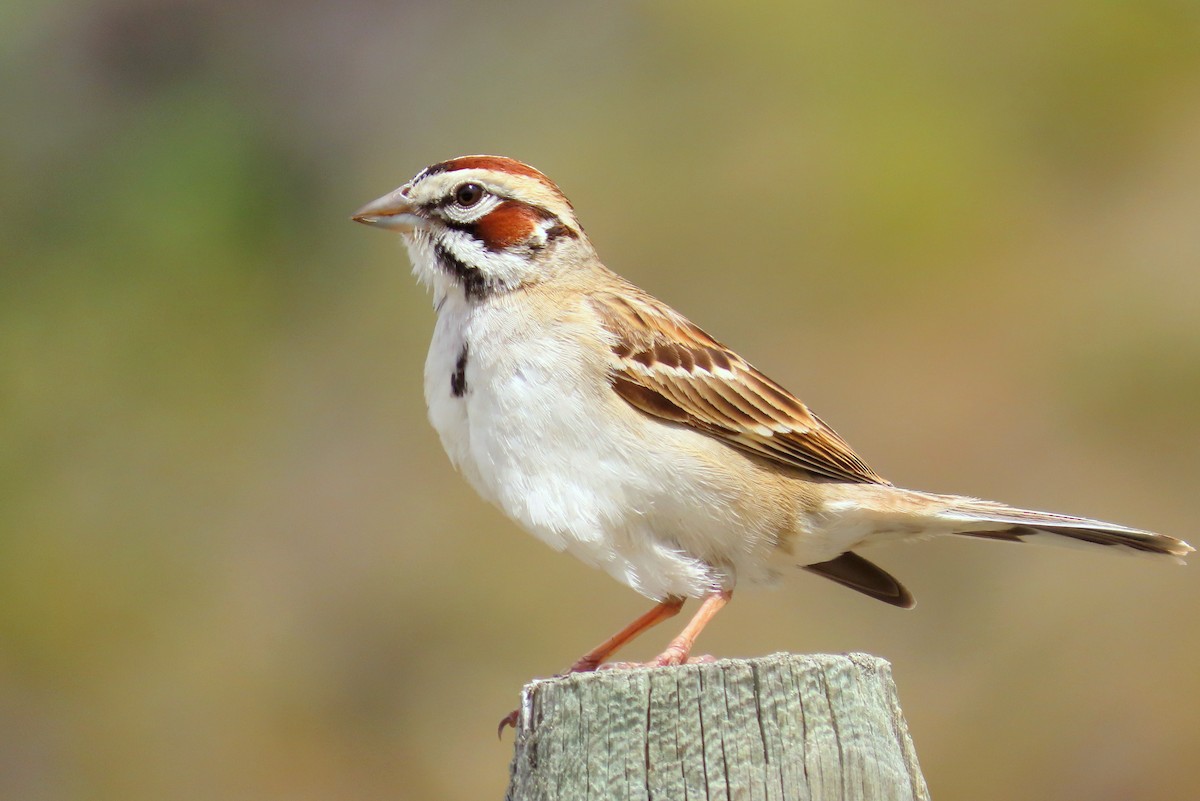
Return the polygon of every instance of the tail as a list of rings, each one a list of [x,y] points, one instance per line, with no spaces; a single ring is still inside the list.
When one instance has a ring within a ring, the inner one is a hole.
[[[1020,509],[993,502],[958,496],[925,495],[931,500],[945,501],[945,508],[937,516],[938,520],[948,526],[954,534],[994,540],[1105,548],[1114,551],[1146,556],[1165,557],[1182,565],[1185,557],[1195,549],[1186,542],[1170,536],[1091,519],[1054,513]]]
[[[1081,547],[1167,559],[1183,565],[1185,557],[1196,549],[1174,537],[1087,518],[1015,508],[999,503],[960,496],[933,494],[880,485],[848,484],[839,486],[843,494],[828,503],[825,510],[826,536],[836,541],[842,533],[847,550],[830,561],[804,565],[804,569],[887,603],[906,608],[915,605],[911,594],[887,572],[850,550],[883,542],[913,540],[948,534],[1011,542],[1032,542]]]

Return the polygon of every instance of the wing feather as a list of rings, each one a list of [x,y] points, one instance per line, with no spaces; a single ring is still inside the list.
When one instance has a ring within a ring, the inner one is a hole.
[[[597,292],[587,298],[613,339],[613,388],[626,402],[648,415],[694,428],[739,449],[816,476],[839,481],[888,484],[853,452],[848,444],[792,394],[675,311],[627,282],[617,291]]]

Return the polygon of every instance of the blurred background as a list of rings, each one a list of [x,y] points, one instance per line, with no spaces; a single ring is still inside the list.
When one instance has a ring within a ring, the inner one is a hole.
[[[1200,410],[1200,4],[1183,0],[899,4],[875,0],[786,3],[280,2],[18,0],[0,8],[0,778],[2,799],[500,799],[512,748],[494,732],[528,678],[553,673],[648,606],[630,590],[539,544],[478,499],[452,470],[425,418],[420,375],[434,315],[395,238],[351,224],[348,214],[436,160],[482,151],[529,160],[562,184],[608,264],[677,307],[799,394],[895,483],[1126,522],[1196,540]],[[907,613],[803,575],[778,591],[744,591],[702,638],[701,650],[724,656],[862,650],[890,658],[934,798],[1177,799],[1199,793],[1193,762],[1200,745],[1200,580],[1195,567],[1066,550],[941,541],[872,552],[920,598]],[[628,657],[651,657],[673,632],[662,629],[637,642]]]

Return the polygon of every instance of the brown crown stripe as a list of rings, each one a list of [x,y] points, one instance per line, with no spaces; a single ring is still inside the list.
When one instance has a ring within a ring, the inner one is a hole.
[[[566,200],[561,191],[548,177],[534,168],[517,160],[505,157],[480,155],[460,157],[432,165],[423,172],[425,176],[458,170],[477,169],[488,170],[527,177],[537,180]]]

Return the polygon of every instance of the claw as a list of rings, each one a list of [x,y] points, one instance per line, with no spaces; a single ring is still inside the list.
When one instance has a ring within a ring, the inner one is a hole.
[[[498,739],[502,739],[505,727],[512,727],[515,731],[517,722],[519,718],[519,710],[513,710],[513,711],[501,719],[497,728],[497,735]]]
[[[646,664],[651,667],[660,667],[677,666],[685,663],[688,659],[689,653],[682,648],[672,645],[667,648],[667,650]]]

